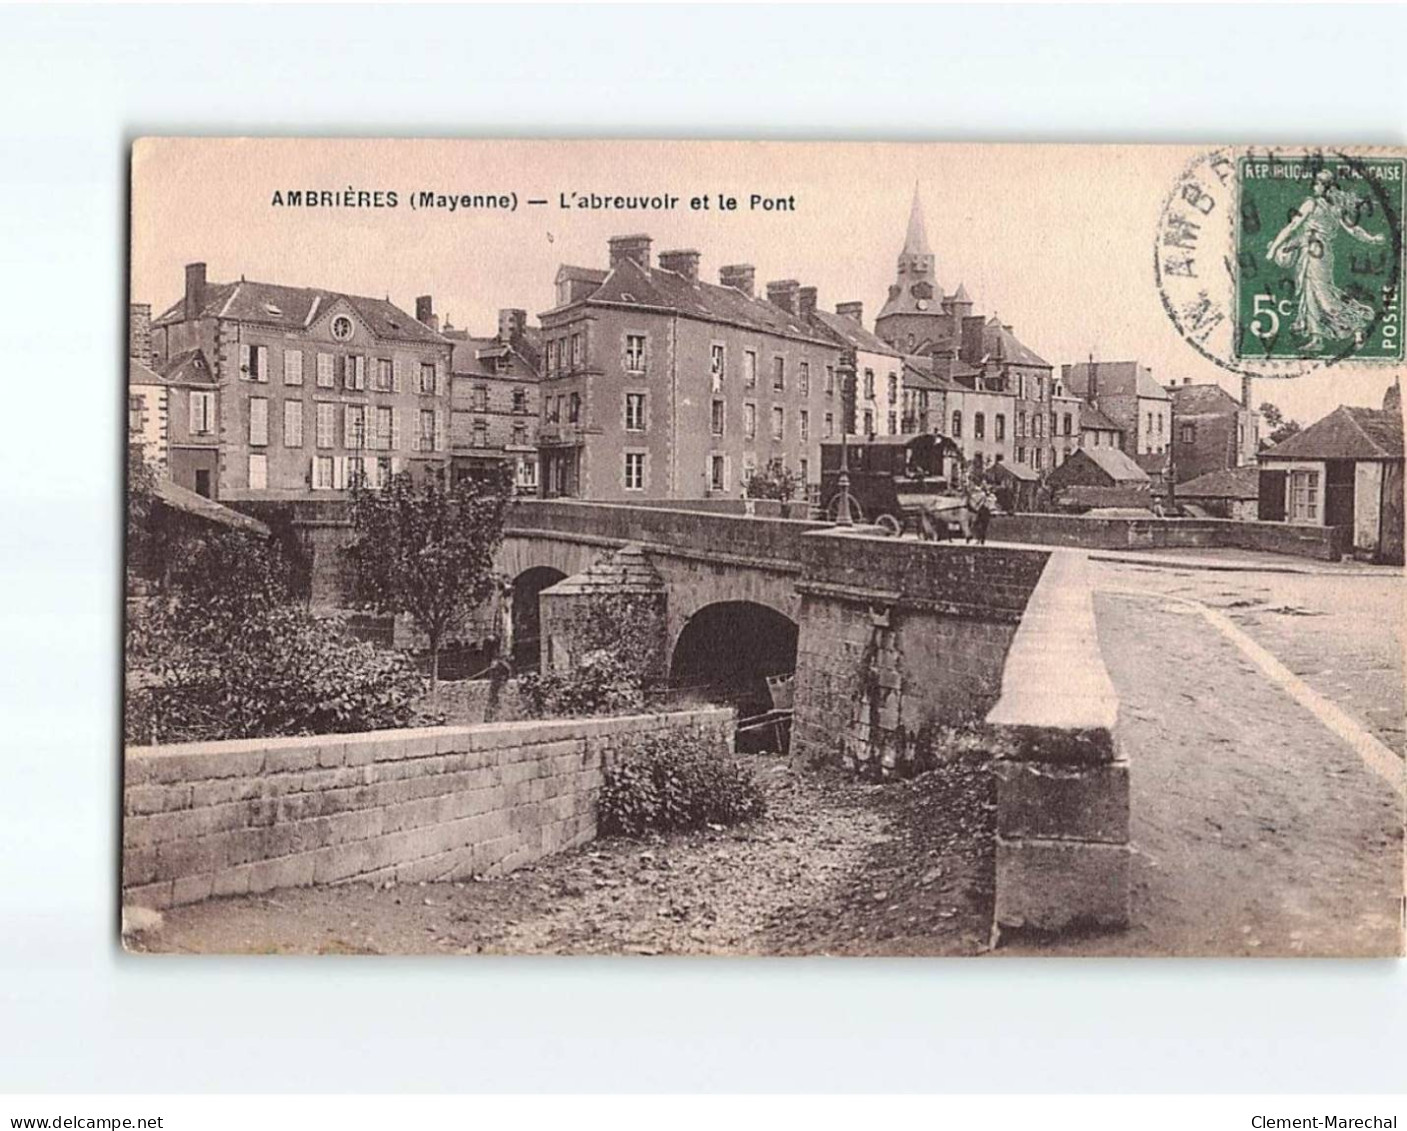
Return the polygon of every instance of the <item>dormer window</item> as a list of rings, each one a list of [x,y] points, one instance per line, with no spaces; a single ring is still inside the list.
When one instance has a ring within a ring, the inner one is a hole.
[[[283,312],[280,307],[272,303],[267,302],[262,305],[268,314],[275,316],[282,316]]]

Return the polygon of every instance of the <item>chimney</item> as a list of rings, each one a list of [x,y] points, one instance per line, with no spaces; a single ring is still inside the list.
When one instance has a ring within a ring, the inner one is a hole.
[[[1093,405],[1097,405],[1098,395],[1098,364],[1091,354],[1088,364],[1088,376],[1086,392],[1086,400]]]
[[[131,303],[129,309],[129,359],[136,360],[146,365],[152,365],[153,355],[151,344],[151,305],[146,303]]]
[[[797,296],[800,286],[798,280],[784,280],[772,281],[767,284],[767,300],[775,306],[793,314],[797,313]]]
[[[439,329],[438,318],[433,312],[433,300],[431,295],[416,297],[415,319],[437,333]]]
[[[1241,400],[1242,408],[1248,411],[1253,410],[1253,399],[1252,378],[1248,375],[1243,374],[1241,381]]]
[[[498,316],[498,338],[500,342],[509,345],[516,345],[521,342],[524,335],[526,324],[526,311],[522,309],[511,308],[499,309]]]
[[[1184,377],[1182,383],[1184,386],[1188,386],[1192,384],[1192,378],[1188,377]]]
[[[609,238],[609,268],[614,269],[627,259],[631,260],[641,267],[648,269],[651,265],[651,254],[652,238],[647,234],[632,234]]]
[[[1382,404],[1382,411],[1387,413],[1400,414],[1402,410],[1402,404],[1400,384],[1400,379],[1395,377],[1392,386],[1386,391]]]
[[[863,303],[859,301],[852,301],[837,304],[835,310],[837,315],[853,319],[858,323],[863,324]]]
[[[754,296],[755,276],[755,267],[750,264],[735,264],[721,267],[719,273],[720,286],[735,288],[750,297]]]
[[[814,315],[817,305],[817,288],[813,286],[800,287],[797,293],[799,315],[805,319],[809,319]]]
[[[700,260],[700,254],[697,250],[687,249],[683,250],[662,251],[659,256],[659,267],[681,276],[692,282],[698,281],[698,272]]]
[[[206,286],[206,265],[203,261],[185,265],[185,276],[184,318],[188,320],[197,318],[203,306],[204,294]]]

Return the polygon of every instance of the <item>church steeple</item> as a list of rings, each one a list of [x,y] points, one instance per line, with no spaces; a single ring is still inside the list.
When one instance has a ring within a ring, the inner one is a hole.
[[[920,197],[918,182],[915,183],[904,247],[898,257],[897,272],[900,277],[912,280],[921,279],[929,283],[931,289],[936,288],[936,281],[933,277],[934,267],[934,256],[929,245]]]
[[[918,182],[915,182],[910,214],[903,252],[905,256],[931,256],[919,194]]]

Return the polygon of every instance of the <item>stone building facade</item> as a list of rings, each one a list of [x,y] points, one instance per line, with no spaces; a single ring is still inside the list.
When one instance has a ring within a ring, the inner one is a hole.
[[[128,442],[141,446],[144,458],[157,474],[207,498],[218,497],[218,388],[202,350],[188,350],[162,363],[152,352],[151,314],[149,304],[132,304],[129,313],[128,409]]]
[[[1172,445],[1176,480],[1179,484],[1213,472],[1254,464],[1259,442],[1259,417],[1250,404],[1240,402],[1218,384],[1192,384],[1189,378],[1181,384],[1168,386],[1172,407]],[[1242,394],[1249,402],[1249,379]]]
[[[443,474],[448,465],[450,342],[389,301],[319,289],[255,282],[209,283],[203,262],[186,267],[184,296],[152,322],[150,342],[157,371],[200,356],[211,375],[216,389],[212,494],[224,499],[276,500],[313,497],[347,489],[358,476],[375,485],[402,469],[416,475]]]
[[[776,462],[809,483],[819,483],[823,417],[841,412],[838,371],[843,351],[833,338],[820,332],[799,313],[799,284],[790,280],[769,284],[767,301],[754,295],[755,270],[749,265],[724,266],[717,286],[700,279],[698,251],[663,251],[655,264],[648,235],[630,235],[609,240],[609,267],[603,271],[566,265],[557,272],[557,305],[540,316],[543,344],[539,446],[543,495],[610,500],[736,497],[751,474]]]
[[[447,327],[441,332],[453,345],[450,373],[451,422],[449,443],[455,479],[489,465],[508,464],[518,491],[536,495],[538,488],[539,371],[541,344],[538,332],[527,325],[526,312],[520,309],[500,309],[497,332],[493,337],[473,337],[466,331]],[[417,319],[435,328],[436,320],[429,297],[417,299]]]

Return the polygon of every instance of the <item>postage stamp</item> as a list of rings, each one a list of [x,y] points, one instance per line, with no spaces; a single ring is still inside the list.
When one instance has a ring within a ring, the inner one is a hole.
[[[1405,164],[1401,156],[1304,149],[1220,149],[1200,156],[1187,166],[1165,202],[1158,226],[1155,266],[1162,305],[1189,346],[1225,369],[1259,377],[1293,377],[1335,364],[1399,362],[1403,359],[1400,307]]]

